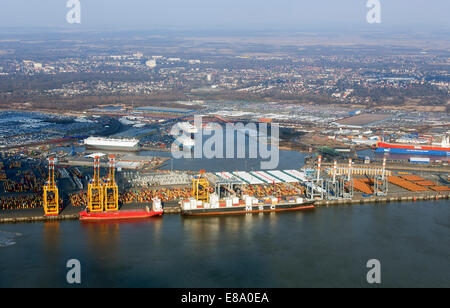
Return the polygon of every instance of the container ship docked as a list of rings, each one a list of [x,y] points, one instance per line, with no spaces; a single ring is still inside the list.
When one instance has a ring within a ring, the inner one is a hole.
[[[417,154],[439,156],[450,156],[450,148],[449,137],[444,138],[441,144],[422,145],[418,144],[396,143],[390,143],[378,142],[376,152],[381,153],[409,154]]]
[[[293,211],[312,209],[314,208],[314,201],[305,201],[300,195],[292,195],[282,198],[271,196],[257,198],[248,194],[243,194],[240,199],[234,190],[227,189],[231,194],[223,199],[220,199],[219,194],[213,191],[208,179],[205,175],[205,171],[201,170],[199,176],[194,176],[191,197],[187,200],[180,201],[181,211],[182,214],[188,216],[212,215],[248,214],[270,212]],[[229,184],[230,182],[223,182]]]
[[[306,201],[300,197],[294,197],[283,200],[274,197],[266,199],[262,202],[256,198],[249,196],[244,196],[242,200],[236,197],[232,198],[228,198],[219,201],[216,195],[211,195],[211,199],[210,202],[205,202],[199,201],[193,198],[187,201],[182,202],[182,214],[188,216],[213,215],[242,214],[246,214],[270,212],[293,211],[314,209],[313,201]]]
[[[82,221],[98,221],[126,219],[141,219],[156,216],[161,216],[163,212],[161,201],[159,198],[153,198],[153,205],[151,209],[147,206],[143,209],[139,209],[121,210],[119,207],[119,199],[118,186],[115,177],[116,160],[114,155],[109,155],[109,172],[107,178],[102,180],[100,177],[100,157],[95,155],[94,162],[94,177],[88,182],[87,201],[87,206],[85,210],[79,213],[79,219]]]
[[[128,151],[138,151],[140,148],[139,140],[135,139],[126,139],[114,138],[94,137],[90,137],[84,140],[84,145],[88,148],[98,149],[103,150]]]

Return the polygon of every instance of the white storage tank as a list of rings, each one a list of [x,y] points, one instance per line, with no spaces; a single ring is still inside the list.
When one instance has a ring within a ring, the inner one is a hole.
[[[252,206],[253,202],[253,198],[249,196],[246,196],[245,201],[246,206]]]
[[[191,205],[190,201],[183,201],[183,209],[185,210],[189,210],[191,209]]]
[[[210,195],[210,201],[211,203],[215,203],[219,201],[219,198],[217,194],[214,193]]]
[[[152,198],[153,204],[153,210],[157,212],[158,212],[162,210],[162,206],[161,201],[159,198],[154,198],[153,200]]]
[[[233,203],[233,200],[231,198],[227,198],[226,200],[225,198],[226,206],[227,207],[232,207]]]
[[[232,201],[233,205],[235,205],[239,204],[239,198],[235,197],[233,197]]]

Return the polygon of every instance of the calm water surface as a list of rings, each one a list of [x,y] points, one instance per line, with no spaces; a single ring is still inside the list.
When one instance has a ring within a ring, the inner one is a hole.
[[[175,214],[140,222],[102,223],[81,223],[77,221],[8,225],[0,225],[0,287],[68,286],[65,281],[67,260],[75,258],[82,262],[82,286],[87,287],[286,287],[366,287],[366,262],[373,258],[380,259],[382,268],[382,287],[450,287],[450,203],[446,201],[379,205],[364,205],[320,208],[307,212],[299,212],[223,217],[185,218]]]

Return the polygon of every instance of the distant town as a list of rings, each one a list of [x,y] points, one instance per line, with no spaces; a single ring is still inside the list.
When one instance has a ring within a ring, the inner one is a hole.
[[[221,42],[221,37],[204,40],[200,37],[187,38],[145,35],[125,39],[124,34],[112,34],[104,38],[99,35],[66,34],[66,40],[54,42],[51,36],[34,37],[30,35],[14,40],[4,40],[0,42],[0,108],[83,110],[106,103],[119,103],[140,106],[165,102],[208,100],[272,101],[299,104],[341,105],[384,109],[387,105],[390,109],[422,111],[449,112],[448,95],[450,88],[450,61],[448,49],[439,46],[434,49],[430,46],[376,45],[327,43],[324,38],[315,45],[302,45],[297,41],[287,42],[283,40],[279,49],[276,41],[269,43],[263,40]],[[118,39],[123,39],[127,43],[116,45]],[[57,47],[59,52],[51,53]]]

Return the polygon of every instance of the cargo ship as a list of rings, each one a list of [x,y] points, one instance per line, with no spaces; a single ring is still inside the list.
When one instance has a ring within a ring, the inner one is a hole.
[[[408,154],[418,154],[438,156],[450,156],[450,149],[449,138],[444,138],[440,145],[420,145],[412,144],[394,143],[390,143],[378,142],[376,152],[379,153],[385,153]]]
[[[147,206],[143,209],[118,210],[116,211],[90,212],[86,209],[85,211],[79,213],[80,219],[82,221],[103,221],[110,220],[141,219],[148,218],[156,216],[163,216],[163,211],[160,199],[154,197],[153,201],[153,205],[151,209]]]
[[[188,216],[217,215],[250,214],[257,213],[306,210],[314,209],[314,201],[306,201],[300,197],[293,197],[286,200],[280,200],[277,198],[270,198],[262,202],[254,197],[245,196],[243,201],[237,198],[229,198],[219,201],[212,198],[211,202],[203,202],[192,199],[182,202],[182,214]]]
[[[128,151],[138,151],[140,148],[139,140],[135,139],[108,138],[100,137],[90,137],[84,140],[84,144],[87,148],[91,148],[103,150]]]
[[[79,213],[80,221],[100,221],[113,220],[136,219],[141,219],[148,218],[156,216],[162,216],[163,212],[162,208],[156,209],[151,209],[147,207],[145,209],[123,210],[107,212],[89,212],[86,210]]]

